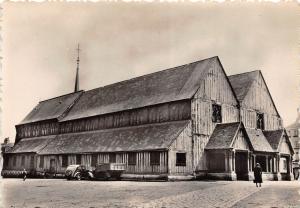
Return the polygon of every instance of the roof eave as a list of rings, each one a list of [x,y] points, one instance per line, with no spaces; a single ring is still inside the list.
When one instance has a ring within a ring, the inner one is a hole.
[[[117,153],[134,152],[139,152],[156,151],[168,151],[168,148],[149,148],[151,149],[134,150],[125,150],[109,151],[101,151],[85,152],[86,151],[79,152],[64,152],[52,153],[54,152],[46,153],[36,153],[39,155],[64,155],[87,154],[102,154],[113,153]]]

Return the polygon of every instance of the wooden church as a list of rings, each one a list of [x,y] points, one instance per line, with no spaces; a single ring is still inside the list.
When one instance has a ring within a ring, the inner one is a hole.
[[[282,120],[276,108],[260,70],[227,77],[218,56],[207,59],[150,74],[87,91],[79,91],[78,72],[78,58],[75,92],[39,102],[35,108],[16,126],[17,133],[14,147],[4,155],[4,167],[2,171],[3,176],[11,176],[18,175],[24,168],[35,174],[46,171],[53,172],[58,175],[63,174],[67,166],[73,164],[84,164],[87,168],[92,169],[99,163],[117,162],[126,164],[126,171],[122,178],[160,179],[204,179],[208,178],[232,180],[251,180],[253,176],[253,167],[257,162],[261,164],[264,178],[272,180],[292,180],[291,160],[293,153],[290,141],[282,124]]]

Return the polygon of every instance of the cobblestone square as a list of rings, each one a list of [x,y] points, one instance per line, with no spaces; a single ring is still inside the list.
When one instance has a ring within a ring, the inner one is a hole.
[[[222,181],[191,181],[169,182],[147,182],[125,181],[69,181],[62,179],[29,179],[24,182],[20,179],[1,179],[1,195],[2,207],[21,208],[25,207],[32,208],[83,207],[92,208],[101,207],[148,208],[159,208],[168,207],[172,208],[203,207],[207,208],[212,207],[232,207],[236,208],[241,207],[300,207],[300,183],[297,181],[264,182],[262,188],[256,188],[252,182],[244,181],[236,181],[232,182]]]

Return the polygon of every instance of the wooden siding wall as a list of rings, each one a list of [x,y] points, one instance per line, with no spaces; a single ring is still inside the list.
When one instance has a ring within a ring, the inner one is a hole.
[[[207,76],[201,84],[200,87],[192,100],[191,107],[192,126],[193,130],[194,140],[194,166],[196,170],[207,170],[206,159],[204,149],[216,125],[217,124],[212,122],[212,104],[217,104],[221,105],[222,117],[222,123],[226,123],[235,122],[239,121],[239,114],[238,103],[235,98],[229,83],[223,71],[220,67],[221,66],[217,64],[209,70]]]
[[[215,103],[221,105],[222,109],[222,123],[226,123],[239,121],[239,112],[238,105],[226,76],[222,70],[219,65],[216,65],[210,69],[207,76],[201,84],[199,88],[192,101],[191,109],[191,113],[193,122],[193,132],[196,134],[210,135],[212,132],[216,124],[212,122],[212,104]]]
[[[27,153],[23,153],[25,154],[11,154],[7,157],[9,158],[8,167],[4,168],[7,170],[23,170],[25,168],[28,172],[28,170],[32,169],[30,162],[31,162],[31,158],[33,155],[34,159],[34,163],[33,170],[36,166],[36,158],[35,154],[31,153],[33,154]],[[25,156],[25,161],[24,165],[22,165],[22,156]],[[14,156],[16,159],[16,165],[13,164]]]
[[[250,150],[249,144],[248,143],[242,131],[240,130],[238,134],[234,144],[234,148],[240,150]]]
[[[126,163],[126,173],[143,174],[156,174],[167,173],[168,169],[168,156],[167,152],[160,151],[160,165],[150,165],[150,152],[136,152],[136,165],[128,165],[128,153],[116,153],[116,163]],[[62,155],[48,155],[44,157],[44,165],[41,169],[39,165],[40,163],[40,157],[38,157],[37,162],[37,170],[39,171],[46,170],[50,169],[50,160],[55,158],[56,164],[56,173],[64,173],[67,167],[62,167]],[[84,165],[89,169],[93,169],[96,167],[91,166],[92,154],[81,154],[81,164]],[[109,153],[97,153],[97,163],[109,163]],[[68,155],[68,165],[76,164],[76,155]]]
[[[227,165],[226,160],[226,151],[211,151],[213,152],[209,152],[205,153],[207,154],[208,161],[207,162],[207,166],[211,173],[212,172],[225,172],[227,168],[226,165]]]
[[[45,121],[28,124],[21,125],[16,127],[17,135],[17,142],[22,138],[34,137],[64,133],[87,131],[103,129],[138,125],[152,123],[157,123],[169,121],[184,120],[190,119],[191,107],[189,100],[184,100],[170,103],[166,103],[154,106],[137,109],[99,116],[76,120],[64,122],[60,123],[61,122],[51,121],[45,122]]]
[[[194,146],[193,144],[194,150],[194,164],[195,170],[207,170],[206,152],[204,151],[205,147],[209,140],[209,135],[195,135],[193,136],[194,142]]]
[[[212,104],[215,102],[211,100],[202,100],[201,98],[197,98],[192,100],[192,106],[193,130],[194,134],[207,135],[211,135],[217,123],[212,122]],[[222,107],[222,123],[226,123],[235,122],[239,121],[239,111],[237,107],[231,105],[220,103],[219,103]]]
[[[191,122],[180,134],[172,144],[169,150],[169,174],[172,175],[181,175],[186,174],[184,175],[192,174],[193,172],[193,158],[192,141],[191,126]],[[186,153],[186,166],[176,166],[176,153]]]
[[[37,165],[36,167],[37,171],[45,171],[50,170],[50,160],[53,159],[55,160],[56,170],[56,172],[60,172],[62,168],[61,167],[61,157],[60,157],[57,155],[52,155],[48,156],[43,156],[44,158],[44,166],[42,167],[40,167],[40,161],[41,157],[39,155],[37,158]],[[64,170],[65,172],[65,169]]]
[[[282,128],[282,120],[277,113],[275,107],[272,102],[271,98],[268,92],[267,87],[264,82],[262,77],[260,75],[253,83],[248,93],[245,98],[241,104],[241,118],[246,128],[256,128],[256,112],[264,113],[264,122],[265,130],[276,130]]]
[[[168,171],[168,152],[160,152],[160,165],[150,165],[150,152],[140,152],[138,153],[137,154],[137,164],[135,165],[129,165],[128,164],[126,173],[133,173],[152,174],[158,174],[167,173]]]
[[[251,109],[249,109],[241,108],[241,119],[243,122],[246,128],[251,128],[253,129],[257,127],[257,113],[258,111]],[[264,124],[265,130],[277,130],[282,128],[282,120],[279,116],[270,114],[267,112],[263,112],[264,114]],[[261,112],[260,110],[259,112]]]
[[[177,102],[167,103],[159,105],[142,108],[129,111],[124,111],[112,114],[103,115],[86,119],[82,119],[71,121],[61,123],[60,132],[63,133],[75,132],[95,130],[121,127],[138,125],[152,123],[159,123],[168,121],[185,120],[190,119],[190,101],[179,101]]]
[[[59,126],[58,122],[53,121],[45,122],[41,121],[43,122],[31,123],[33,124],[27,124],[21,125],[16,127],[17,134],[17,138],[24,138],[41,136],[58,134],[59,132]]]
[[[291,151],[289,146],[287,142],[287,139],[285,138],[284,137],[280,145],[279,152],[282,153],[287,154],[291,154]]]

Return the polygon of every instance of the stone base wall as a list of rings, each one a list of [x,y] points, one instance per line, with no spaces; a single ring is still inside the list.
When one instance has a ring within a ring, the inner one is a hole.
[[[221,173],[216,173],[204,172],[200,172],[196,174],[196,179],[199,180],[231,180],[229,181],[237,180],[236,175],[236,173],[235,172]]]
[[[232,181],[237,180],[237,176],[235,172],[214,173],[206,172],[198,172],[194,175],[179,175],[157,174],[121,174],[121,178],[125,180],[157,180],[172,181],[195,180],[227,180]],[[281,173],[263,173],[262,176],[263,181],[275,181],[288,180],[286,181],[294,180],[293,174]],[[44,172],[32,171],[27,171],[27,177],[49,178],[63,178],[64,174],[57,173],[52,175],[48,175]],[[2,170],[0,175],[5,178],[22,177],[22,170]],[[249,181],[254,181],[254,172],[249,172],[247,177]]]
[[[166,180],[167,182],[168,178],[168,175],[166,174],[157,175],[143,174],[145,175],[141,174],[122,174],[121,177],[122,179],[127,180]]]
[[[289,181],[294,180],[294,178],[293,174],[283,173],[278,173],[279,176],[277,176],[281,178],[281,180],[285,181]]]
[[[262,173],[262,180],[265,181],[275,181],[290,180],[294,180],[293,175],[285,173]],[[251,172],[250,171],[249,176],[251,175],[250,179],[248,180],[254,180],[254,174],[255,173]]]
[[[193,175],[187,175],[181,176],[175,175],[177,176],[169,175],[168,177],[168,181],[181,181],[194,180],[196,177]]]
[[[223,173],[214,173],[204,172],[200,172],[196,174],[196,179],[199,180],[205,180],[209,179],[216,180],[237,180],[237,177],[235,172]],[[262,173],[262,180],[265,181],[273,181],[290,180],[294,180],[293,177],[294,176],[290,174],[278,173]],[[247,180],[252,181],[254,180],[254,174],[253,172],[249,172],[248,174],[249,175],[244,177],[246,181]]]
[[[262,180],[265,181],[272,181],[276,180],[277,176],[276,175],[278,174],[272,173],[262,173]]]

